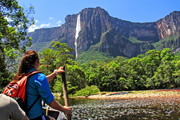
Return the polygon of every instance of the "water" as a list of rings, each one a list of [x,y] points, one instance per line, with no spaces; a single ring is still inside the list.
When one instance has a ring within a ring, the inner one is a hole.
[[[160,98],[146,98],[126,99],[122,100],[118,99],[113,99],[103,100],[97,99],[99,100],[83,99],[70,99],[70,104],[72,108],[73,112],[72,119],[75,120],[180,120],[180,97],[173,97],[165,98],[158,97]],[[59,103],[64,104],[61,99]]]
[[[75,44],[74,42],[75,46],[75,49],[76,59],[78,55],[77,48],[77,39],[79,35],[79,33],[81,29],[80,18],[80,14],[78,14],[77,19],[76,27],[75,40]]]

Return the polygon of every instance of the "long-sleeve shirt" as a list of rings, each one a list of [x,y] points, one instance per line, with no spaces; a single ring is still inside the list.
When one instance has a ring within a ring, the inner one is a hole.
[[[41,116],[43,112],[42,109],[42,100],[47,104],[49,104],[54,98],[53,94],[51,93],[48,81],[46,77],[43,73],[39,73],[35,74],[29,77],[26,84],[27,84],[26,87],[27,106],[28,109],[38,97],[40,94],[40,97],[30,110],[28,113],[29,120],[30,119],[31,119]],[[35,70],[34,68],[31,68],[29,72]]]

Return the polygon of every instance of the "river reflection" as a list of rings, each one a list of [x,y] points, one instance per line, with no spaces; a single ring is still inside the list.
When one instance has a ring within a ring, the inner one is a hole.
[[[75,120],[143,120],[172,120],[180,120],[180,97],[165,97],[153,98],[149,97],[151,98],[145,98],[127,99],[121,100],[123,99],[111,99],[103,100],[99,99],[95,100],[89,99],[70,99],[70,104],[72,108],[73,112],[72,119]],[[64,104],[62,99],[58,101],[62,104]]]

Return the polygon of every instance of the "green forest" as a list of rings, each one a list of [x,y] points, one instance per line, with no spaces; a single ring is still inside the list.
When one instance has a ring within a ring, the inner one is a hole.
[[[64,65],[66,66],[66,73],[68,89],[68,93],[72,95],[78,95],[85,91],[89,91],[89,93],[83,93],[86,94],[94,94],[100,91],[117,91],[140,90],[155,89],[176,88],[180,87],[180,53],[173,53],[170,48],[165,48],[161,51],[155,50],[150,50],[144,54],[131,58],[126,58],[119,56],[115,58],[111,58],[103,60],[103,56],[99,57],[98,61],[88,61],[87,63],[83,63],[82,60],[76,61],[72,52],[75,51],[65,43],[55,41],[51,43],[51,47],[43,50],[39,55],[41,64],[40,71],[47,75],[53,72],[57,68]],[[0,2],[1,7],[0,16],[0,60],[1,64],[0,75],[0,89],[2,90],[11,80],[17,71],[21,58],[27,47],[31,45],[31,38],[26,38],[27,30],[30,25],[34,23],[34,20],[26,15],[23,8],[19,6],[16,0],[4,0]],[[62,92],[62,82],[60,74],[54,80],[50,82],[50,87],[52,92]],[[28,14],[29,14],[33,11],[33,7],[29,7]],[[7,17],[11,19],[9,22],[6,18]],[[99,53],[96,54],[99,56]]]
[[[149,50],[145,55],[141,55],[129,59],[118,56],[118,57],[112,59],[100,61],[94,61],[87,63],[80,64],[72,59],[73,55],[67,54],[71,52],[72,48],[68,47],[66,43],[54,42],[52,45],[52,49],[49,48],[44,50],[40,53],[41,57],[41,71],[46,74],[52,73],[54,69],[64,64],[67,66],[66,70],[68,83],[68,87],[69,93],[74,94],[78,91],[86,87],[92,86],[94,85],[102,91],[113,91],[136,90],[159,89],[172,88],[176,88],[180,87],[180,54],[175,54],[168,48],[166,48],[161,51],[153,50]],[[50,83],[51,89],[55,92],[62,92],[61,76],[58,76],[53,83]],[[64,46],[63,48],[58,47],[60,46]]]
[[[145,55],[141,55],[129,59],[118,56],[119,57],[104,60],[100,61],[92,61],[89,63],[85,63],[81,64],[74,60],[74,55],[70,54],[74,50],[65,43],[56,42],[52,42],[52,47],[45,49],[40,53],[39,52],[41,65],[40,70],[46,75],[47,75],[53,72],[55,68],[64,65],[66,66],[66,75],[68,90],[69,94],[74,95],[78,95],[81,93],[86,92],[92,90],[90,93],[85,93],[82,95],[91,94],[95,94],[100,91],[121,91],[136,90],[159,89],[172,88],[176,88],[180,87],[180,54],[174,54],[170,48],[166,48],[161,51],[153,50],[149,50]],[[59,74],[54,80],[50,82],[50,87],[52,92],[63,92],[62,87],[61,77]],[[6,79],[3,83],[1,79],[1,86],[5,85],[4,83],[8,83]],[[7,72],[10,74],[11,78],[15,73],[11,73]],[[84,87],[88,90],[83,91]],[[94,88],[96,92],[92,92]],[[16,65],[18,66],[18,62]]]

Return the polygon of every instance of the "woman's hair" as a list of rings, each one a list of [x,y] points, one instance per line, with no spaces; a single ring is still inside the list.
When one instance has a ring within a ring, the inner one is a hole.
[[[28,73],[28,70],[33,67],[33,66],[35,63],[36,59],[40,58],[38,57],[38,53],[36,51],[32,50],[29,51],[27,51],[23,57],[21,61],[21,63],[19,67],[19,69],[17,73],[13,78],[14,81],[18,81],[19,80],[27,73]]]

